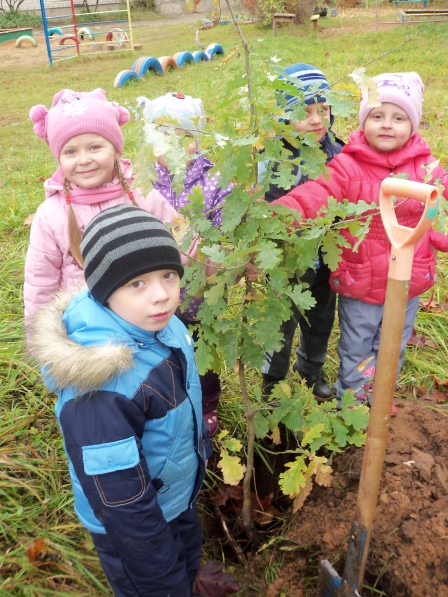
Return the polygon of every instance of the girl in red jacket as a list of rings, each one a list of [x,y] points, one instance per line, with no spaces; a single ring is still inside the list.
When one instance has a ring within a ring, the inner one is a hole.
[[[369,108],[366,94],[362,99],[359,114],[361,130],[353,132],[341,153],[329,163],[330,176],[327,180],[322,176],[296,188],[275,202],[283,204],[301,212],[304,219],[316,217],[321,207],[328,205],[328,197],[332,196],[338,201],[348,200],[355,203],[361,200],[378,205],[380,185],[386,177],[406,174],[409,180],[422,182],[426,172],[424,165],[435,161],[428,146],[417,132],[421,118],[424,86],[419,75],[414,72],[404,73],[387,73],[375,77],[382,104],[377,108]],[[378,351],[391,246],[383,226],[379,212],[375,209],[368,233],[356,252],[349,248],[342,248],[342,258],[337,269],[331,274],[330,285],[339,294],[338,309],[341,334],[338,349],[340,364],[335,389],[338,400],[345,390],[353,391],[359,403],[370,398]],[[419,303],[419,296],[433,286],[435,279],[435,258],[432,248],[448,252],[448,237],[432,230],[416,246],[409,292],[408,305],[401,347],[399,372],[403,361],[406,343],[411,334]],[[419,200],[398,200],[395,207],[398,222],[404,226],[415,227],[423,212],[424,206]],[[432,180],[446,177],[446,172],[438,166],[432,172]],[[343,235],[352,248],[357,240],[345,229]],[[395,405],[391,414],[397,414]]]

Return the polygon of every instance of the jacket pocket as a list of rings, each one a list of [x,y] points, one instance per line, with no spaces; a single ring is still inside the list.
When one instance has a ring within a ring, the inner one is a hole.
[[[432,255],[425,258],[415,258],[414,256],[409,292],[409,297],[412,298],[423,293],[434,285],[435,281],[435,262]]]
[[[146,482],[144,474],[140,464],[140,457],[135,437],[131,437],[126,439],[97,445],[84,446],[82,450],[85,475],[92,476],[103,505],[114,507],[132,503],[141,497],[145,490]]]
[[[372,277],[371,262],[366,262],[361,264],[344,261],[339,267],[331,276],[331,285],[336,292],[345,296],[356,299],[361,299],[366,297],[370,293]]]

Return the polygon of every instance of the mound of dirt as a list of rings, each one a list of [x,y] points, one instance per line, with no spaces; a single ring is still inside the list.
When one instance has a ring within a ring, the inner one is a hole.
[[[448,431],[446,407],[428,408],[408,399],[399,402],[399,415],[392,419],[383,474],[366,571],[365,582],[390,597],[448,597]],[[344,565],[349,531],[354,515],[363,454],[363,450],[352,450],[334,461],[334,485],[329,489],[316,487],[295,519],[287,537],[304,547],[308,553],[319,551],[331,561],[340,575]],[[305,585],[307,560],[299,558],[282,571],[283,588],[295,595],[311,595]],[[374,595],[365,589],[362,595]]]

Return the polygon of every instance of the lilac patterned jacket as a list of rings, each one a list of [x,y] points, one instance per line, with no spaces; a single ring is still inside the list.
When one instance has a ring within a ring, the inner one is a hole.
[[[184,190],[177,196],[172,186],[172,176],[166,168],[158,164],[153,165],[159,179],[152,185],[177,211],[189,203],[188,196],[197,185],[201,186],[204,196],[204,207],[203,212],[214,226],[219,227],[222,222],[222,207],[225,202],[225,197],[231,193],[233,187],[232,182],[224,189],[219,186],[219,173],[215,173],[211,178],[208,171],[215,165],[201,153],[197,158],[188,165],[184,182]],[[196,321],[198,309],[204,300],[200,299],[192,299],[189,305],[182,313],[178,313],[182,319],[191,322]],[[181,301],[186,294],[185,289],[181,289]]]

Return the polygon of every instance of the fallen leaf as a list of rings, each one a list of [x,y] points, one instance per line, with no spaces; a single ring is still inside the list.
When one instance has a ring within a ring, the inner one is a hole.
[[[448,385],[448,379],[442,380],[439,378],[435,376],[432,376],[433,381],[439,386],[442,387],[447,387]]]
[[[239,591],[241,587],[240,585],[231,574],[223,572],[223,562],[212,561],[199,568],[195,581],[194,588],[194,592],[204,597],[227,597],[227,595]]]
[[[45,550],[47,545],[44,539],[38,538],[26,549],[26,556],[29,562],[33,563],[40,559],[41,555]]]
[[[29,214],[25,219],[23,223],[23,226],[31,226],[31,224],[34,218],[35,214],[36,213],[31,213],[33,214]]]
[[[448,398],[447,394],[435,389],[433,389],[428,392],[427,392],[421,397],[422,399],[423,400],[439,402],[445,402]]]
[[[260,524],[264,524],[272,522],[273,517],[281,516],[280,512],[272,505],[272,500],[273,494],[268,494],[265,498],[261,499],[253,492],[251,495],[251,517],[253,521]]]
[[[415,335],[415,329],[407,342],[407,345],[414,345],[418,347],[422,347],[425,346],[426,341],[426,337],[424,333],[420,336]]]
[[[39,182],[45,182],[46,178],[43,176],[41,176],[36,179],[38,183]]]
[[[426,130],[430,129],[431,127],[430,123],[426,121],[421,121],[419,125],[419,128]]]
[[[243,502],[243,486],[235,486],[227,485],[220,483],[218,488],[213,495],[213,499],[218,506],[223,506],[230,500],[236,502],[238,508],[241,509]]]

